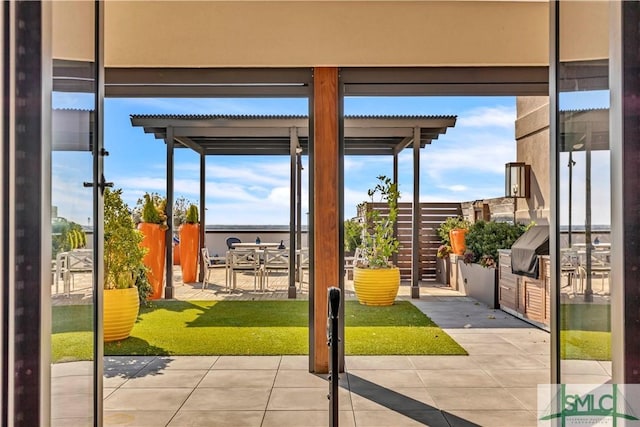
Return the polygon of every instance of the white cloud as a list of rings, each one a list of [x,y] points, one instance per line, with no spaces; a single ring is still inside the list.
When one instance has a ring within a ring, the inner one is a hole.
[[[457,120],[456,127],[500,127],[513,129],[516,118],[516,113],[515,106],[511,107],[503,106],[497,106],[495,107],[482,107],[465,112],[459,115]]]

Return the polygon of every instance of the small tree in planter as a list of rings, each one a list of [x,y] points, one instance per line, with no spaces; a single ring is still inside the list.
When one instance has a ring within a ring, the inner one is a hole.
[[[377,210],[371,207],[367,209],[362,241],[359,247],[361,251],[361,257],[356,262],[354,269],[354,288],[360,304],[369,305],[392,305],[397,295],[400,279],[399,269],[393,265],[390,259],[398,250],[399,242],[394,233],[394,226],[396,222],[398,213],[397,201],[400,196],[396,183],[392,183],[390,178],[383,176],[378,176],[379,183],[372,189],[368,190],[368,194],[373,204],[376,194],[380,196],[380,201],[387,204],[388,214],[384,216]]]
[[[106,188],[104,195],[104,340],[108,342],[123,339],[128,337],[136,320],[140,303],[145,302],[151,291],[151,287],[146,278],[146,268],[143,262],[145,249],[140,246],[143,236],[135,227],[131,214],[128,207],[121,198],[122,190],[113,190]]]
[[[166,201],[167,200],[155,193],[150,194],[146,193],[144,198],[138,201],[140,215],[141,223],[137,226],[144,236],[141,245],[148,249],[144,259],[144,263],[148,268],[147,277],[153,289],[151,299],[156,299],[161,298],[164,279],[166,244],[167,217],[165,213]]]
[[[179,234],[180,238],[181,268],[184,283],[196,282],[196,277],[199,248],[199,215],[197,205],[191,204],[186,213],[185,223],[180,226]]]
[[[449,217],[443,222],[437,230],[437,232],[442,241],[443,245],[448,246],[450,250],[447,252],[459,255],[463,255],[465,248],[465,235],[471,224],[468,220],[464,219],[461,215],[457,217]]]

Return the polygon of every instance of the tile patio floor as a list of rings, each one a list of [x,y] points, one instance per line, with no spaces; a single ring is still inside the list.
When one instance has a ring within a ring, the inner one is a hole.
[[[450,289],[436,286],[421,288],[421,300],[411,300],[469,352],[469,356],[346,356],[346,373],[341,375],[340,406],[340,426],[383,426],[396,427],[426,425],[431,426],[536,426],[536,385],[549,382],[549,334],[503,312],[491,309]],[[306,427],[328,425],[328,383],[324,375],[309,374],[307,356],[183,356],[179,357],[106,357],[104,363],[104,426],[249,426]],[[53,424],[68,427],[86,424],[86,419],[73,417],[85,410],[88,399],[82,399],[76,385],[87,384],[91,367],[87,362],[53,364],[52,408]],[[175,291],[177,299],[234,298],[266,298],[267,294],[254,294],[249,291],[230,296],[213,285],[203,291],[198,289],[200,285],[178,284]],[[604,382],[610,377],[611,363],[587,362],[582,365],[571,365],[576,378]],[[401,297],[410,300],[408,287],[401,287]],[[280,293],[273,291],[270,296],[278,298]]]

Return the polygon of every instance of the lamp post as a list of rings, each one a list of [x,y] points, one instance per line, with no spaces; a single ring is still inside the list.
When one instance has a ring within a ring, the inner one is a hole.
[[[569,154],[568,166],[569,170],[569,175],[568,180],[569,178],[568,195],[568,247],[571,248],[572,244],[572,180],[573,168],[576,163],[573,159],[572,154],[574,150],[570,149]]]

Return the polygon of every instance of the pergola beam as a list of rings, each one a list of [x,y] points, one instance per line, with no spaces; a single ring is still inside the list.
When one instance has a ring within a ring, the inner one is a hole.
[[[187,137],[175,137],[175,133],[174,135],[174,141],[179,143],[186,147],[191,149],[200,154],[203,154],[204,150],[202,146],[196,143],[189,138]]]
[[[393,148],[393,155],[396,156],[400,152],[409,146],[413,140],[413,131],[412,129],[412,134],[409,138],[409,136],[406,137],[399,143]]]

